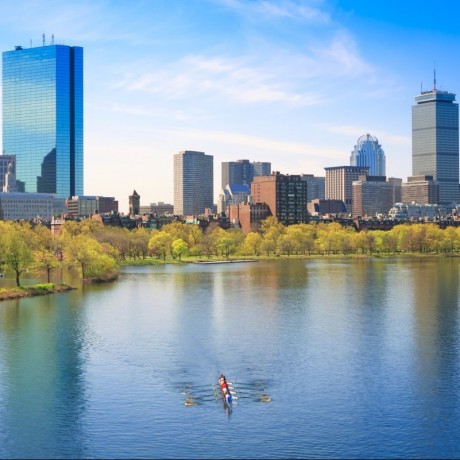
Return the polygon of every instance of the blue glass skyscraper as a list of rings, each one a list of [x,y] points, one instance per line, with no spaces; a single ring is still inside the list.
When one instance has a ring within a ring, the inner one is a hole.
[[[83,49],[79,47],[52,45],[24,49],[18,45],[14,51],[3,52],[3,150],[5,154],[16,155],[16,178],[18,191],[29,192],[52,193],[59,197],[64,198],[83,194]]]

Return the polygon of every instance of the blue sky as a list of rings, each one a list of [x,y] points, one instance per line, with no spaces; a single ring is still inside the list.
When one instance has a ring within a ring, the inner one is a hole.
[[[128,209],[128,196],[136,189],[143,205],[158,201],[173,202],[173,154],[182,150],[198,150],[214,156],[214,186],[216,198],[220,190],[221,162],[242,159],[271,162],[273,170],[291,174],[309,173],[324,175],[324,167],[349,164],[350,153],[360,135],[370,133],[379,139],[387,157],[387,176],[406,178],[411,172],[411,106],[422,85],[425,91],[433,87],[433,70],[436,66],[437,88],[460,94],[460,46],[458,22],[460,2],[443,0],[410,2],[391,0],[138,0],[20,1],[0,0],[0,50],[12,50],[15,45],[40,46],[43,32],[49,44],[53,33],[55,43],[84,46],[85,65],[85,194],[116,196],[123,211]]]

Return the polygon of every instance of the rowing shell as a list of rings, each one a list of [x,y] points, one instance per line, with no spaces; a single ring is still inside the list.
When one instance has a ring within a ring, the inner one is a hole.
[[[232,405],[232,401],[231,388],[229,384],[227,393],[224,393],[223,389],[219,384],[220,393],[223,400],[226,405],[230,406]]]

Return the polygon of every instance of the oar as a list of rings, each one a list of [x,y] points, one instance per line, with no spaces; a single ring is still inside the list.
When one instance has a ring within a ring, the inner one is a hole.
[[[213,391],[215,390],[211,387],[207,387],[209,388],[196,390],[194,389],[185,389],[185,390],[180,393],[182,394],[204,394],[211,391]]]
[[[216,394],[207,394],[209,395],[205,395],[189,396],[184,399],[202,399],[211,398],[215,399]]]
[[[238,388],[248,389],[252,389],[256,390],[265,389],[265,385],[257,383],[257,384],[238,383],[234,382],[228,382],[229,386],[233,386],[236,390]]]
[[[197,388],[208,388],[214,384],[201,385],[187,384],[186,384],[182,386],[184,389]]]

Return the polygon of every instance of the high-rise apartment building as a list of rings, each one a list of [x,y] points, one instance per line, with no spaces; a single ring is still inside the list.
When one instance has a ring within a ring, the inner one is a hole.
[[[306,182],[302,180],[300,175],[284,175],[277,172],[269,176],[263,176],[255,177],[251,186],[251,193],[254,204],[258,204],[263,203],[267,204],[272,215],[285,225],[304,223],[308,222],[307,201],[307,186]]]
[[[367,133],[359,138],[350,157],[350,166],[369,167],[369,175],[374,176],[385,176],[385,154],[377,138]]]
[[[50,193],[62,198],[83,194],[83,49],[79,47],[52,45],[25,49],[18,45],[14,51],[2,52],[3,73],[3,151],[7,154],[16,156],[16,178],[18,191],[29,192]]]
[[[213,157],[202,152],[192,151],[183,151],[174,155],[174,215],[194,215],[203,214],[206,209],[213,207]]]
[[[263,176],[269,176],[271,173],[271,162],[251,162],[248,160],[239,160],[236,162],[222,162],[222,174],[221,179],[222,189],[225,189],[229,185],[246,185],[250,187],[254,177]]]
[[[412,108],[412,176],[433,176],[433,180],[439,184],[439,203],[445,205],[459,202],[459,117],[458,104],[454,103],[456,95],[445,91],[436,90],[436,79],[433,90],[423,92],[415,98],[416,103]]]

